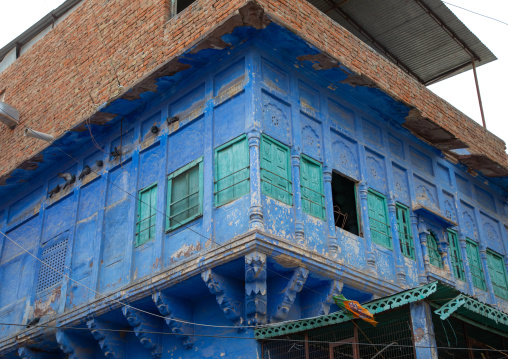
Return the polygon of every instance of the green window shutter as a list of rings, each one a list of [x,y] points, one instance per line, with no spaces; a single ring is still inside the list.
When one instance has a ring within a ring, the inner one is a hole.
[[[448,230],[447,233],[449,242],[450,254],[451,263],[453,271],[455,278],[465,282],[465,274],[464,267],[462,259],[460,247],[458,241],[457,233],[451,230]]]
[[[486,289],[485,279],[479,254],[478,245],[473,241],[467,238],[466,249],[468,260],[473,282],[473,284],[475,287],[485,291]]]
[[[203,158],[200,158],[192,162],[168,176],[168,200],[166,222],[166,226],[167,230],[172,230],[202,215],[203,195]]]
[[[369,189],[368,196],[369,217],[371,236],[373,242],[390,249],[392,249],[392,244],[386,200],[386,197],[374,191]]]
[[[291,177],[290,155],[289,148],[264,135],[261,138],[261,160],[260,164],[261,170],[262,193],[268,196],[290,205],[293,205],[293,199]]]
[[[228,203],[241,197],[249,193],[250,189],[249,174],[249,150],[247,138],[243,135],[216,149],[215,152],[215,183],[214,187],[215,205],[218,206]]]
[[[301,160],[300,172],[302,207],[303,212],[307,213],[313,216],[324,220],[326,218],[323,186],[322,167],[320,163],[306,156],[302,155]]]
[[[136,246],[141,245],[155,238],[156,212],[157,184],[154,184],[138,192],[139,193],[138,208],[138,214],[136,228]]]
[[[399,235],[400,245],[401,251],[403,255],[412,259],[415,259],[413,239],[411,232],[411,228],[410,224],[409,213],[408,208],[399,204],[396,204],[396,214],[398,231]]]
[[[439,268],[443,269],[443,264],[441,255],[439,251],[437,241],[435,237],[431,232],[427,236],[427,245],[430,263],[430,264]]]
[[[488,250],[487,253],[487,262],[489,271],[495,294],[500,297],[508,300],[508,287],[506,270],[504,262],[503,257],[492,251]]]

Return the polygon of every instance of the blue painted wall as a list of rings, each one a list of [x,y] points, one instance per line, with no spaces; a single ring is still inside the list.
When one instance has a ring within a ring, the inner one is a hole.
[[[472,177],[465,169],[446,160],[439,151],[416,139],[396,121],[384,116],[382,106],[377,113],[356,100],[354,96],[327,85],[327,71],[315,71],[293,61],[290,55],[267,50],[263,43],[248,42],[207,68],[196,73],[175,90],[156,99],[151,105],[124,116],[123,120],[105,128],[93,127],[100,149],[89,142],[83,144],[83,150],[73,154],[80,164],[68,160],[28,183],[3,201],[0,210],[0,226],[3,232],[39,258],[50,245],[66,241],[67,248],[62,269],[65,274],[100,293],[110,293],[178,263],[214,245],[220,245],[253,229],[261,229],[276,239],[281,238],[320,254],[327,255],[345,266],[376,274],[380,281],[394,284],[401,289],[420,285],[430,279],[439,279],[506,309],[508,304],[490,291],[484,292],[473,287],[470,277],[466,282],[456,281],[451,273],[443,220],[431,213],[411,212],[413,237],[416,249],[416,260],[403,257],[399,250],[393,209],[397,202],[412,208],[422,206],[458,224],[456,229],[462,242],[469,238],[479,243],[480,251],[491,249],[506,257],[508,203],[504,192],[480,176]],[[0,322],[23,323],[34,317],[51,318],[79,307],[99,297],[96,293],[64,279],[35,294],[41,264],[6,238],[0,238]],[[204,195],[203,216],[171,232],[165,232],[167,175],[202,156],[204,168]],[[248,134],[250,150],[250,194],[217,208],[213,196],[214,149],[243,134]],[[293,179],[293,207],[261,194],[259,178],[259,137],[265,134],[290,147]],[[334,227],[330,184],[332,171],[355,180],[362,236],[357,236]],[[302,153],[322,163],[326,211],[325,221],[304,213],[301,206],[299,182],[299,160]],[[175,343],[180,339],[163,337],[164,357],[221,357],[257,357],[255,341],[232,344],[225,340],[220,346],[210,338],[198,338],[191,351]],[[374,189],[387,197],[394,249],[383,248],[371,242],[366,197],[367,189]],[[134,246],[138,191],[157,183],[157,212],[155,239],[138,247]],[[192,289],[185,287],[176,297],[192,298],[190,321],[230,325],[211,294],[196,300]],[[444,271],[430,266],[419,241],[430,228],[437,234],[445,262]],[[77,175],[87,164],[101,175],[90,174],[49,199],[46,192],[65,181],[56,174],[62,171]],[[315,312],[309,298],[304,306],[298,296],[287,319],[299,318],[305,313]],[[138,358],[151,356],[136,340],[127,350]],[[0,326],[0,338],[16,332],[17,327]],[[122,159],[115,159],[108,153],[122,145]],[[165,119],[177,115],[180,121],[168,126]],[[201,329],[201,334],[218,333],[216,329]],[[153,135],[149,129],[155,124],[161,131]],[[243,272],[237,279],[240,287],[244,281]],[[105,162],[103,167],[95,166],[97,159]],[[372,103],[380,100],[373,93]],[[484,270],[490,283],[484,258]],[[200,278],[198,284],[207,290]]]

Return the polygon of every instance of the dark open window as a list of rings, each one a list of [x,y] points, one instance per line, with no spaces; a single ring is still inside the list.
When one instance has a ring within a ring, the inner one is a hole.
[[[175,0],[176,4],[176,13],[178,14],[192,4],[195,0]]]
[[[338,227],[356,235],[359,235],[359,221],[357,209],[356,194],[355,182],[334,172],[332,175],[332,189],[333,205],[335,225]]]

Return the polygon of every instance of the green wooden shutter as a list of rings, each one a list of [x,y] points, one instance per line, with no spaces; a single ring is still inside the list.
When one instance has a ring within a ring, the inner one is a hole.
[[[501,298],[508,299],[508,288],[506,270],[504,262],[503,257],[492,251],[488,250],[487,253],[487,262],[489,271],[495,294]]]
[[[324,220],[326,218],[325,209],[323,189],[322,168],[320,163],[311,159],[311,158],[302,155],[300,163],[301,163],[300,169],[302,208],[304,212]]]
[[[399,234],[400,246],[402,254],[412,259],[415,259],[414,251],[414,247],[410,224],[409,213],[408,208],[397,203],[396,207],[396,211],[397,225]]]
[[[467,238],[466,249],[468,258],[468,262],[470,269],[474,286],[482,290],[486,290],[485,280],[481,262],[479,254],[478,245],[473,241]]]
[[[168,202],[166,226],[168,230],[174,229],[202,215],[203,191],[203,157],[190,163],[172,174],[168,178]]]
[[[437,241],[435,237],[431,232],[427,236],[427,246],[430,264],[439,268],[443,269],[443,264],[441,255],[439,251]]]
[[[447,233],[449,242],[450,254],[451,263],[453,270],[455,278],[465,282],[465,275],[463,263],[461,253],[460,247],[458,241],[457,233],[451,230],[448,230]]]
[[[140,191],[138,197],[139,198],[138,205],[138,214],[136,230],[136,246],[141,245],[155,238],[156,212],[157,185],[154,184]]]
[[[389,224],[388,213],[386,203],[386,198],[382,195],[369,189],[368,196],[369,217],[371,236],[373,242],[390,249],[392,248],[392,244]]]
[[[261,171],[262,193],[268,196],[276,199],[287,204],[292,205],[292,193],[291,172],[289,148],[268,137],[263,135],[261,139],[261,164],[260,162]]]
[[[250,189],[249,176],[249,150],[247,138],[243,135],[216,149],[215,152],[215,204],[218,206],[228,203],[249,193]]]

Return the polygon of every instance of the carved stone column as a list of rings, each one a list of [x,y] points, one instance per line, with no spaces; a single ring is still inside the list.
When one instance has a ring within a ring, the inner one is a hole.
[[[296,150],[292,150],[291,157],[292,172],[294,196],[295,220],[295,237],[296,243],[301,245],[305,245],[303,216],[301,201],[300,174],[300,154]]]
[[[407,286],[406,271],[404,259],[400,247],[400,241],[398,227],[396,217],[396,203],[392,194],[387,198],[387,204],[388,208],[392,239],[394,259],[396,271],[397,282],[404,287]]]
[[[257,130],[253,130],[248,133],[249,152],[250,160],[250,195],[251,201],[249,209],[249,229],[253,229],[264,230],[264,225],[261,197],[261,187],[260,164],[260,134]]]
[[[267,276],[266,263],[266,255],[262,253],[254,252],[245,256],[245,292],[246,296],[245,300],[247,324],[250,325],[255,325],[266,324],[267,320],[267,287],[266,280]]]
[[[333,210],[333,206],[332,185],[331,186],[332,178],[332,172],[331,168],[326,167],[324,170],[324,189],[326,209],[326,216],[328,223],[328,241],[329,251],[332,256],[336,255],[338,252],[338,240],[336,232],[334,214]]]

